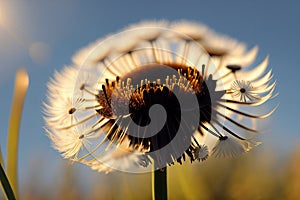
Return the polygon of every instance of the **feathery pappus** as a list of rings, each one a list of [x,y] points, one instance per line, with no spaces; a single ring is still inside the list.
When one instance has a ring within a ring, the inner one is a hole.
[[[276,83],[273,79],[272,70],[267,71],[268,56],[258,66],[252,67],[258,51],[258,46],[248,50],[245,44],[215,32],[202,24],[186,21],[173,22],[161,21],[147,21],[129,26],[119,32],[101,39],[80,50],[73,58],[73,64],[63,68],[61,72],[56,72],[48,84],[48,101],[44,106],[46,129],[55,149],[62,153],[62,157],[86,164],[95,170],[107,172],[118,170],[137,173],[153,170],[151,164],[155,163],[154,169],[158,169],[187,160],[191,162],[206,160],[210,155],[218,157],[234,157],[250,150],[259,143],[254,140],[255,134],[259,132],[252,124],[239,119],[247,119],[251,122],[266,118],[274,112],[275,108],[263,114],[259,114],[243,111],[243,107],[252,107],[261,106],[277,95],[275,91]],[[212,138],[213,145],[207,143],[208,138]]]

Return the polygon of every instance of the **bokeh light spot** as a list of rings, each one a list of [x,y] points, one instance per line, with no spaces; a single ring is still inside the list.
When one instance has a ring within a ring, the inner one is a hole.
[[[43,64],[47,62],[50,58],[50,48],[46,43],[42,42],[35,42],[31,44],[29,48],[29,54],[32,61],[37,64]]]

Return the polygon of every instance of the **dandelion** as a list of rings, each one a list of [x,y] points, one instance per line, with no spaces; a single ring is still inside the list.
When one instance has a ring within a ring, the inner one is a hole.
[[[79,51],[73,58],[73,66],[64,68],[60,73],[56,72],[48,87],[48,101],[45,105],[45,116],[47,132],[56,149],[62,153],[64,157],[83,163],[98,171],[110,172],[114,170],[119,170],[137,173],[165,168],[166,166],[181,163],[188,159],[191,162],[206,160],[210,155],[218,157],[223,156],[237,156],[260,144],[253,139],[258,131],[243,121],[239,117],[255,120],[265,118],[271,115],[276,108],[263,115],[255,114],[242,111],[244,107],[260,106],[270,99],[276,96],[275,90],[276,82],[272,80],[272,71],[266,72],[268,57],[259,65],[251,70],[247,69],[255,60],[258,48],[247,51],[246,45],[228,37],[216,33],[204,25],[185,21],[171,23],[164,21],[157,22],[151,21],[129,26],[120,33],[104,38]],[[206,141],[211,137],[215,138],[215,144],[211,146]]]

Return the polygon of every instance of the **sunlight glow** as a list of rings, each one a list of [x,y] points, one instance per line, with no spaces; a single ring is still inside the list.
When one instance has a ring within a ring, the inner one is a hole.
[[[0,4],[0,26],[1,28],[5,28],[9,23],[9,21],[7,15],[7,10],[5,6],[3,1],[1,1]]]

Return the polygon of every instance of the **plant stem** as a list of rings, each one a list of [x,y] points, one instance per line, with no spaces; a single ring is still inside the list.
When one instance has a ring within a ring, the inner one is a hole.
[[[3,189],[6,195],[6,198],[10,200],[12,200],[16,199],[14,195],[13,191],[6,175],[4,170],[2,166],[2,164],[0,164],[0,178],[2,186]]]
[[[24,67],[18,70],[16,74],[14,92],[12,104],[10,117],[8,134],[7,151],[7,158],[6,169],[7,177],[10,183],[16,197],[18,197],[17,169],[18,153],[19,128],[20,126],[21,116],[26,93],[28,87],[29,81],[28,75]]]
[[[154,200],[167,200],[167,167],[160,169],[154,171],[152,175],[152,195]]]
[[[2,153],[1,149],[1,145],[0,148],[0,164],[4,167],[2,168],[6,167],[4,165]]]

